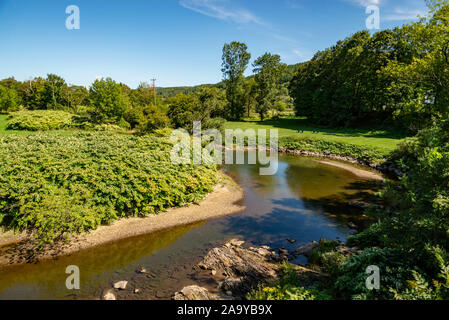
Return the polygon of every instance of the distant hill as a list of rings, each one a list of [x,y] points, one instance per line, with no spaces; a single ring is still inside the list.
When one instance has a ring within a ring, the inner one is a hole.
[[[204,84],[195,86],[191,86],[171,87],[157,88],[157,93],[159,96],[170,97],[174,96],[180,93],[187,94],[197,91],[200,87],[216,87],[223,88],[223,82],[221,82],[217,84]]]
[[[166,98],[174,96],[180,93],[187,94],[197,91],[201,87],[211,87],[224,88],[224,82],[220,82],[216,84],[206,84],[194,86],[190,86],[170,87],[157,88],[158,93],[157,94]],[[292,65],[288,65],[286,71],[283,75],[281,79],[281,83],[284,84],[290,82],[302,63]],[[255,76],[252,75],[246,78],[251,78]]]

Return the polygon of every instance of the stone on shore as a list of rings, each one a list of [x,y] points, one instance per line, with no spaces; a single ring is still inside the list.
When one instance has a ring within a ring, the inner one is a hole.
[[[117,300],[116,296],[112,289],[107,289],[109,290],[104,291],[102,295],[102,300],[109,300],[107,301]]]
[[[198,300],[200,301],[217,300],[231,300],[231,297],[227,297],[222,295],[214,294],[210,293],[207,289],[195,285],[186,287],[179,292],[175,293],[173,300],[182,301],[194,301]]]
[[[221,294],[216,294],[210,293],[207,289],[196,286],[192,286],[186,287],[174,295],[174,300],[214,300],[245,299],[246,295],[261,284],[277,281],[282,273],[282,268],[279,262],[283,260],[283,255],[276,254],[269,246],[243,248],[244,241],[231,240],[221,247],[210,250],[198,267],[203,270],[210,271],[217,286],[217,288]],[[305,285],[314,284],[323,274],[300,266],[292,265],[292,266]]]

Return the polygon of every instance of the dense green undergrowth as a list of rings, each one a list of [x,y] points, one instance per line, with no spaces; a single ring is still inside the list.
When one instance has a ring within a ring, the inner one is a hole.
[[[282,148],[293,150],[298,150],[343,156],[352,158],[369,163],[374,163],[379,161],[388,157],[390,151],[380,148],[363,146],[340,142],[321,140],[323,139],[307,137],[308,138],[290,136],[292,137],[284,137],[280,138],[279,145]]]
[[[66,129],[75,127],[74,115],[65,111],[49,110],[41,110],[31,111],[25,110],[27,111],[20,111],[11,113],[8,120],[7,125],[7,130],[43,131]]]
[[[395,162],[405,174],[398,183],[388,183],[380,195],[385,206],[371,209],[368,213],[378,219],[376,223],[363,232],[349,239],[347,244],[365,249],[361,254],[352,258],[342,269],[337,285],[339,293],[345,298],[362,297],[369,299],[445,299],[449,298],[449,186],[449,120],[436,122],[431,128],[421,131],[415,138],[405,141],[393,154],[391,160]],[[381,291],[369,291],[361,287],[355,287],[354,278],[362,278],[367,264],[380,266],[382,278]]]
[[[140,217],[157,213],[165,209],[198,201],[211,191],[217,180],[216,166],[173,165],[170,160],[171,143],[164,137],[147,136],[139,137],[108,132],[75,132],[68,136],[55,133],[38,133],[30,135],[8,135],[0,138],[0,224],[11,229],[34,231],[41,244],[65,238],[71,234],[85,232],[96,228],[102,224],[107,224],[121,217],[136,216]]]
[[[330,300],[331,296],[325,291],[305,287],[300,277],[295,270],[293,265],[286,263],[282,264],[282,275],[280,280],[276,282],[265,286],[261,285],[257,289],[250,292],[246,298],[249,300],[260,300],[264,301],[271,300]]]
[[[332,279],[328,287],[334,299],[381,300],[447,300],[449,296],[449,219],[449,120],[436,122],[431,128],[421,131],[415,138],[404,141],[395,152],[391,154],[389,161],[393,162],[406,174],[398,181],[389,181],[379,195],[382,206],[371,207],[366,213],[378,221],[364,231],[348,238],[347,246],[361,248],[361,253],[346,258],[340,255],[337,250],[331,248],[314,253],[309,261],[331,275]],[[378,290],[369,290],[365,283],[368,276],[366,269],[371,266],[379,267],[380,274],[380,286]]]

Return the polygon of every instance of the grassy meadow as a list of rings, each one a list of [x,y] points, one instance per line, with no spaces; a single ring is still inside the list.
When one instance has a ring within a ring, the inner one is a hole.
[[[225,129],[240,129],[244,130],[249,129],[264,129],[266,130],[275,129],[279,130],[279,139],[287,137],[309,139],[317,139],[328,142],[335,142],[367,147],[371,147],[386,151],[393,151],[397,146],[406,136],[398,131],[393,129],[378,129],[373,130],[367,129],[356,129],[336,128],[322,127],[310,124],[306,118],[290,118],[286,119],[272,120],[262,122],[258,121],[230,122],[226,122]]]

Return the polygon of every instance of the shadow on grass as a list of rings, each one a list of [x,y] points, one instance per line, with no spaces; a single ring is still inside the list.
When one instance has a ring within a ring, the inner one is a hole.
[[[281,129],[286,129],[298,131],[309,131],[321,133],[321,134],[345,137],[357,137],[375,138],[402,139],[408,136],[403,132],[399,130],[391,128],[361,128],[357,129],[341,128],[332,128],[324,126],[316,125],[311,124],[307,118],[292,118],[290,119],[268,120],[263,122],[259,121],[249,121],[247,122],[262,126],[270,126]]]

